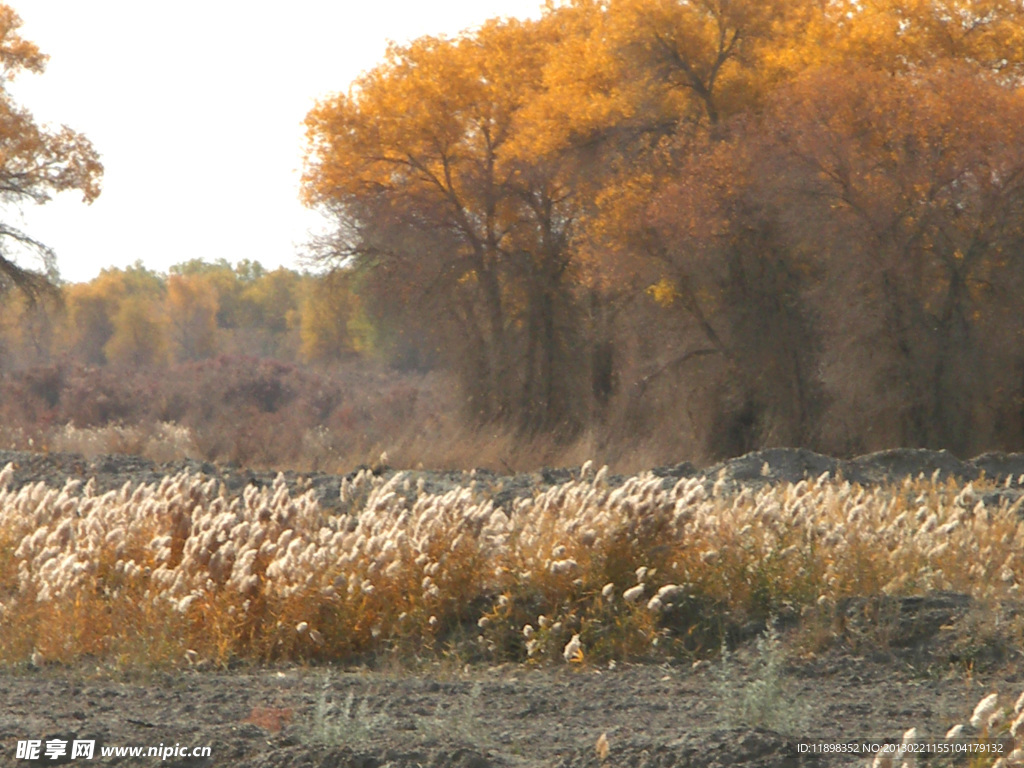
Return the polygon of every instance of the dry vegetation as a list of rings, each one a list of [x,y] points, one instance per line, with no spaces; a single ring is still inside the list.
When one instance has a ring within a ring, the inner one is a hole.
[[[529,471],[541,466],[577,466],[592,457],[621,473],[675,462],[694,451],[693,437],[664,421],[662,429],[639,435],[632,429],[617,428],[589,431],[567,441],[546,433],[524,433],[501,424],[474,425],[463,417],[464,400],[451,375],[441,370],[424,373],[398,371],[365,360],[317,369],[269,359],[220,356],[162,369],[89,366],[69,361],[0,374],[0,449],[75,452],[90,457],[113,453],[138,455],[160,462],[189,458],[261,468],[346,472],[355,466],[372,463],[385,450],[393,467],[466,468],[478,467],[504,471]]]
[[[777,614],[803,614],[808,623],[829,626],[843,597],[912,594],[941,589],[963,592],[990,606],[1020,593],[1023,526],[1016,505],[985,506],[974,487],[921,479],[886,488],[866,488],[825,478],[732,493],[721,480],[710,492],[699,480],[682,480],[668,489],[653,475],[635,476],[616,488],[587,464],[578,478],[500,509],[474,485],[431,495],[415,473],[400,473],[386,481],[365,471],[343,485],[340,513],[328,516],[309,493],[291,496],[283,481],[231,497],[212,480],[186,474],[101,495],[73,480],[60,490],[39,484],[10,490],[10,467],[0,475],[0,657],[9,666],[94,659],[122,666],[157,664],[226,664],[236,660],[356,660],[391,654],[400,659],[437,658],[583,663],[668,655],[697,656],[716,651],[727,630]]]

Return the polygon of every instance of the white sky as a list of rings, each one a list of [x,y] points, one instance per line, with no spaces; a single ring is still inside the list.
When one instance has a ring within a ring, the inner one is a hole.
[[[381,60],[388,39],[404,42],[426,34],[453,34],[496,16],[538,16],[542,0],[297,0],[275,5],[230,0],[6,0],[25,21],[20,33],[52,57],[43,75],[23,75],[10,87],[16,99],[45,123],[66,124],[90,138],[105,165],[102,196],[88,207],[77,193],[65,193],[43,207],[25,206],[23,218],[10,221],[57,250],[61,277],[72,282],[90,280],[105,266],[123,267],[138,260],[158,271],[188,259],[256,259],[268,267],[291,266],[319,217],[303,208],[297,198],[304,134],[302,121],[318,97],[344,90],[355,77]]]

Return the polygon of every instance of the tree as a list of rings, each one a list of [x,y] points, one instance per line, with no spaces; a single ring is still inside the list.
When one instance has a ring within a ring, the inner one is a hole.
[[[599,346],[611,352],[617,378],[625,380],[627,420],[637,421],[636,407],[645,399],[680,401],[680,410],[709,415],[707,420],[688,418],[696,431],[717,444],[708,450],[729,453],[753,447],[765,439],[798,443],[808,435],[817,409],[812,356],[801,351],[811,334],[810,321],[795,305],[802,282],[745,196],[748,161],[742,123],[759,115],[768,94],[802,65],[805,55],[791,56],[821,17],[820,5],[813,2],[678,2],[654,0],[579,0],[552,13],[563,29],[572,29],[553,51],[545,72],[545,88],[529,111],[536,135],[560,138],[538,146],[568,169],[583,223],[572,242],[589,286],[598,293],[595,316],[617,329],[618,337]],[[667,383],[684,383],[683,392],[665,392]],[[752,343],[758,336],[772,340],[769,345]],[[625,338],[624,331],[650,339]]]
[[[543,429],[607,418],[622,405],[621,424],[636,429],[686,421],[709,456],[788,442],[847,452],[901,443],[967,450],[1017,445],[1024,431],[1024,347],[1019,296],[1024,287],[1024,116],[1020,86],[1024,79],[1024,6],[1016,0],[727,0],[564,0],[535,22],[494,22],[457,38],[426,38],[391,49],[385,62],[309,114],[305,200],[334,214],[338,227],[322,244],[327,260],[353,268],[369,316],[423,330],[417,345],[442,352],[460,374],[474,417]]]
[[[807,310],[806,293],[817,277],[814,261],[782,239],[771,206],[754,183],[757,126],[733,125],[729,135],[695,145],[675,176],[653,195],[644,213],[648,228],[643,243],[646,282],[657,280],[646,292],[662,309],[663,316],[656,321],[662,328],[671,328],[659,354],[651,356],[636,394],[644,395],[660,377],[686,382],[682,398],[692,403],[688,410],[703,417],[691,420],[708,453],[716,457],[737,455],[764,445],[809,444],[816,436],[822,396],[816,384],[818,343],[815,319]]]
[[[309,149],[304,181],[306,202],[332,211],[339,225],[327,256],[336,262],[349,260],[391,287],[380,292],[404,312],[418,311],[461,374],[474,416],[480,420],[509,419],[530,427],[573,422],[574,401],[564,369],[574,364],[571,236],[576,219],[574,200],[556,163],[533,163],[515,145],[524,107],[541,88],[551,29],[532,22],[490,22],[476,32],[456,39],[424,38],[404,47],[392,46],[384,63],[360,78],[350,91],[319,104],[307,118]]]
[[[121,303],[114,319],[115,331],[103,348],[105,356],[110,363],[135,368],[164,365],[167,361],[167,343],[165,323],[159,312],[160,308],[143,296],[136,294],[127,296]]]
[[[66,337],[69,352],[79,359],[96,366],[106,362],[104,348],[114,332],[113,320],[117,310],[117,298],[108,290],[109,282],[102,274],[89,283],[72,284],[66,287],[64,293],[68,322],[68,333]]]
[[[201,274],[172,274],[167,279],[167,311],[171,334],[175,349],[175,355],[178,360],[196,360],[212,356],[216,352],[217,342],[216,333],[217,329],[216,320],[218,309],[218,301],[215,289]]]
[[[155,335],[159,324],[157,318],[163,308],[166,289],[162,276],[144,267],[140,261],[124,270],[111,268],[100,271],[100,275],[88,283],[68,286],[64,291],[69,327],[66,337],[73,355],[92,364],[110,363],[109,350],[117,350],[121,362],[146,358],[147,352],[136,348],[147,343],[146,335]],[[141,318],[144,324],[151,327],[148,331],[131,326]],[[163,327],[159,331],[159,347],[165,346]],[[162,350],[155,350],[154,360],[162,360],[164,355]],[[122,311],[129,300],[135,304],[130,310]]]
[[[299,300],[299,289],[302,278],[297,272],[282,267],[249,280],[242,280],[245,286],[242,293],[242,302],[246,309],[248,324],[265,330],[274,335],[284,334],[295,327]]]
[[[0,315],[0,369],[16,369],[36,365],[44,365],[51,362],[58,342],[64,335],[62,296],[57,292],[33,298],[9,286],[0,293],[0,303],[5,309]]]
[[[994,415],[1012,399],[1005,394],[1016,389],[1021,365],[1019,292],[1024,284],[1024,265],[1018,256],[1024,246],[1024,101],[1018,89],[1004,87],[994,75],[982,76],[972,64],[945,64],[895,78],[885,72],[819,69],[780,91],[762,135],[771,138],[759,154],[762,196],[776,201],[777,219],[793,250],[815,251],[826,272],[821,309],[831,335],[825,372],[831,388],[854,413],[876,413],[875,422],[888,425],[887,442],[948,448],[962,453],[977,449],[981,434],[992,436],[1009,414]],[[1011,423],[1019,424],[1020,413],[1013,413]]]
[[[807,38],[804,50],[814,47],[814,62],[831,66],[851,65],[855,69],[866,68],[896,73],[904,73],[945,63],[969,64],[984,73],[997,74],[1004,84],[1012,84],[1024,74],[1024,49],[1021,44],[1024,27],[1024,6],[1015,0],[877,0],[865,3],[854,0],[841,0],[826,4],[817,33]]]
[[[307,362],[322,362],[343,360],[367,349],[369,341],[366,323],[362,316],[359,297],[353,289],[353,274],[343,270],[337,270],[320,276],[306,279],[300,310],[300,357]]]
[[[687,2],[672,0],[616,0],[608,3],[614,43],[624,64],[632,71],[639,72],[652,106],[667,116],[678,116],[716,126],[724,118],[745,108],[759,89],[757,81],[770,72],[765,56],[780,39],[788,43],[797,36],[789,23],[801,18],[802,3],[791,0],[694,0]]]
[[[66,127],[54,130],[40,126],[28,111],[14,104],[6,85],[22,72],[42,73],[47,59],[35,45],[17,34],[22,21],[9,6],[0,5],[0,202],[10,205],[29,201],[38,204],[46,203],[54,194],[69,190],[81,191],[84,202],[91,203],[100,193],[99,180],[103,170],[97,154],[86,138]],[[56,273],[55,256],[50,248],[7,222],[0,222],[0,281],[9,281],[33,296]],[[43,272],[34,271],[18,264],[19,256],[27,252],[42,259]]]

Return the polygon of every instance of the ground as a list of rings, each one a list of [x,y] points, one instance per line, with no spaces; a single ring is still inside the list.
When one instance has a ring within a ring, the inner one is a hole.
[[[765,714],[770,722],[760,726],[741,722],[743,698],[757,690],[756,647],[748,645],[736,655],[730,685],[723,682],[721,664],[619,664],[613,669],[582,666],[534,669],[508,665],[494,668],[372,671],[361,669],[297,667],[224,671],[198,670],[128,679],[88,669],[43,669],[0,680],[0,762],[5,765],[28,765],[15,757],[18,739],[96,739],[96,764],[191,766],[223,765],[280,768],[287,766],[394,767],[579,766],[828,766],[868,764],[868,760],[849,756],[800,754],[799,743],[896,742],[909,727],[938,740],[953,724],[966,721],[978,700],[995,690],[1011,705],[1024,685],[1017,664],[1007,664],[980,674],[961,666],[917,667],[888,653],[865,659],[842,651],[786,664]],[[212,758],[99,758],[100,746],[158,746],[210,746]],[[595,746],[604,733],[609,749],[604,761]]]

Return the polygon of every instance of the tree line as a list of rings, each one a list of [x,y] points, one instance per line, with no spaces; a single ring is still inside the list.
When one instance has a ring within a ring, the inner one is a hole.
[[[304,200],[334,216],[335,230],[318,244],[321,262],[360,276],[361,298],[373,313],[425,334],[422,344],[458,373],[473,420],[565,435],[676,430],[690,434],[705,455],[733,454],[765,445],[797,444],[842,454],[898,445],[946,448],[961,454],[1022,445],[1024,434],[1024,92],[1024,5],[1010,0],[576,0],[553,4],[535,21],[496,20],[456,37],[428,37],[390,48],[385,59],[343,92],[325,99],[309,113]]]
[[[1,294],[4,310],[0,315],[0,370],[23,370],[65,361],[90,366],[116,366],[143,369],[197,361],[221,356],[275,359],[288,362],[328,364],[349,360],[369,351],[388,348],[386,329],[376,330],[364,314],[350,275],[317,276],[285,268],[267,270],[258,262],[243,260],[234,265],[224,260],[213,263],[194,260],[171,267],[166,274],[147,269],[141,262],[124,269],[108,268],[90,282],[52,285],[35,297],[13,289]]]

